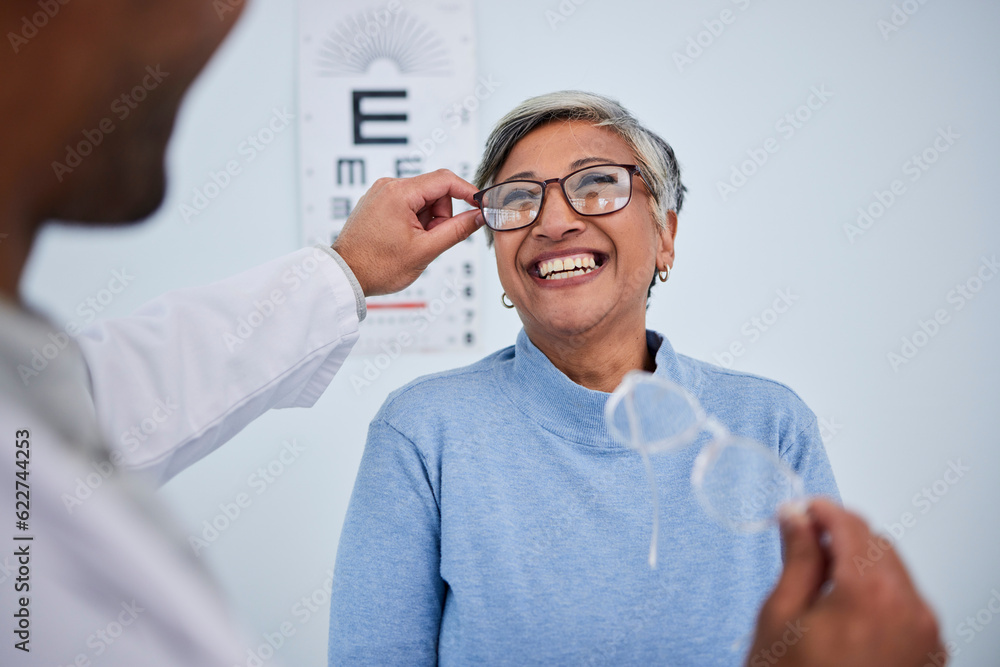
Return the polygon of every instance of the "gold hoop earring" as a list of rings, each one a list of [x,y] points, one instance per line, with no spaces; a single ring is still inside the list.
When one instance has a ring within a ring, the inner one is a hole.
[[[658,271],[658,277],[661,282],[666,282],[669,280],[671,268],[668,264],[665,271]]]
[[[503,292],[501,297],[501,301],[504,307],[508,309],[513,309],[514,305],[512,302],[508,304],[509,297]]]

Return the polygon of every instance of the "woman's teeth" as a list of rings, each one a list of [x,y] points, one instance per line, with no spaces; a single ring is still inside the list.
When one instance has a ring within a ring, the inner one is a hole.
[[[583,268],[571,271],[567,271],[552,273],[545,276],[544,280],[558,280],[585,274],[592,272],[594,268],[589,267],[583,270]]]
[[[547,261],[540,263],[538,271],[540,276],[547,280],[554,280],[563,279],[588,273],[594,270],[596,266],[596,259],[592,256],[584,256],[580,257],[562,258]]]

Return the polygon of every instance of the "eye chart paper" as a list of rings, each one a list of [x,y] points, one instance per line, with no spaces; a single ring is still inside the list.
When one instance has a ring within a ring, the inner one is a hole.
[[[300,111],[299,150],[303,234],[305,242],[332,244],[361,195],[380,177],[408,177],[446,167],[469,181],[477,161],[476,119],[479,102],[491,93],[495,82],[476,79],[471,0],[402,0],[345,2],[299,0],[299,93]],[[398,294],[368,299],[368,310],[355,351],[364,354],[467,351],[478,350],[480,313],[479,277],[484,237],[481,232],[440,256],[410,288]],[[455,201],[454,212],[469,209],[466,204]]]

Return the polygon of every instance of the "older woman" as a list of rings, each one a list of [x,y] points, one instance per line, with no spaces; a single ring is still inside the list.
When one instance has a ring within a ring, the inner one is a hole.
[[[674,260],[674,238],[684,190],[672,149],[614,101],[584,92],[563,92],[529,99],[502,119],[490,137],[477,180],[483,215],[490,229],[505,301],[515,307],[524,327],[515,344],[467,367],[421,378],[392,394],[372,423],[338,550],[331,615],[330,664],[735,664],[743,660],[756,612],[782,566],[778,531],[749,536],[730,533],[710,520],[699,506],[688,481],[697,446],[654,460],[662,517],[658,568],[646,565],[652,506],[640,458],[610,436],[602,414],[608,395],[631,369],[646,369],[682,385],[734,433],[763,442],[804,478],[807,493],[837,495],[814,415],[792,391],[777,382],[717,367],[677,354],[663,335],[645,329],[646,304],[652,282],[668,279]]]

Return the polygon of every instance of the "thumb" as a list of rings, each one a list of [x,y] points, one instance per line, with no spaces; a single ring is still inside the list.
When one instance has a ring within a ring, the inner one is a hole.
[[[482,218],[479,209],[473,209],[443,220],[435,220],[421,236],[421,242],[422,250],[428,263],[450,248],[467,238],[480,227]]]
[[[781,531],[784,548],[784,568],[781,576],[761,612],[762,618],[767,616],[771,622],[782,624],[805,613],[825,580],[826,568],[826,555],[821,545],[817,531],[804,512],[783,508],[781,515]]]

